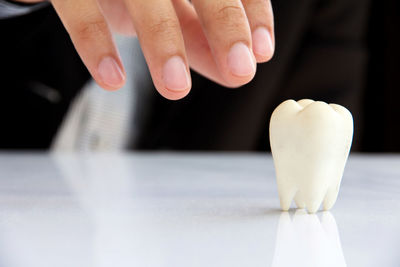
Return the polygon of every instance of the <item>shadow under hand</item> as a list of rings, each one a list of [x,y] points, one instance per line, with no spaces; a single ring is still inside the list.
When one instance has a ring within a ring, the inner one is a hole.
[[[272,266],[275,267],[298,266],[317,267],[344,267],[346,264],[343,254],[339,235],[335,219],[330,212],[322,212],[321,220],[316,214],[309,214],[304,210],[297,210],[291,219],[289,212],[282,212],[279,220],[275,250]]]

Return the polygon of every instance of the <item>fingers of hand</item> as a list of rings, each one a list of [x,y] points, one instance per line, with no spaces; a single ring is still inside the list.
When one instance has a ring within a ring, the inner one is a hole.
[[[104,88],[109,90],[113,90],[122,87],[125,81],[125,74],[124,69],[111,35],[108,25],[103,16],[96,0],[53,0],[52,3],[67,30],[76,49],[91,74],[98,84]]]
[[[191,81],[189,68],[186,56],[185,47],[179,22],[171,1],[147,0],[126,0],[126,4],[132,17],[133,22],[155,86],[161,95],[172,100],[179,99],[187,95],[191,87]]]
[[[124,0],[135,27],[155,85],[158,91],[165,97],[171,99],[178,99],[183,97],[189,92],[191,85],[190,73],[186,57],[185,47],[180,26],[181,23],[191,62],[195,68],[210,78],[227,86],[236,87],[249,82],[254,76],[256,69],[256,62],[263,62],[269,60],[274,52],[274,38],[272,9],[269,0],[192,0],[196,11],[186,3],[185,8],[178,11],[181,22],[178,19],[171,1],[148,0]],[[125,80],[125,73],[107,23],[99,6],[98,0],[53,0],[52,3],[68,31],[77,50],[88,69],[96,81],[103,87],[107,89],[116,89],[122,86]],[[176,2],[182,2],[187,0],[173,0],[176,8]]]
[[[201,74],[214,81],[228,87],[237,87],[247,82],[246,79],[236,80],[221,74],[221,65],[217,66],[214,59],[215,51],[212,51],[209,44],[210,34],[206,37],[203,30],[204,22],[200,23],[199,17],[191,4],[185,0],[173,0],[176,11],[180,20],[190,65],[194,69]],[[246,18],[252,33],[252,37],[250,41],[252,43],[253,53],[258,62],[263,62],[267,61],[271,58],[274,51],[274,44],[273,17],[271,3],[267,0],[246,0],[242,1],[246,14]],[[221,43],[227,40],[220,24],[230,23],[224,19],[216,20],[210,22],[215,24],[215,31],[219,31],[214,35],[220,35]],[[239,41],[244,38],[236,36]],[[243,30],[244,34],[248,34],[247,30]],[[246,24],[246,19],[241,21]],[[230,16],[228,13],[224,15]]]

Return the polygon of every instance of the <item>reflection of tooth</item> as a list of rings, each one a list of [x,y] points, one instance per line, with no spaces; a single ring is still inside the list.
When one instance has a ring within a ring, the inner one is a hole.
[[[323,208],[328,211],[334,204],[337,197],[344,168],[350,148],[353,134],[353,122],[351,113],[343,106],[305,99],[296,102],[292,100],[287,100],[277,107],[272,115],[270,123],[270,142],[276,171],[278,188],[282,210],[288,210],[293,199],[294,199],[298,208],[307,208],[310,213],[315,213],[323,201]]]
[[[322,212],[321,222],[316,214],[309,214],[304,210],[297,210],[292,220],[288,212],[282,212],[278,225],[277,236],[272,265],[274,267],[304,266],[311,267],[345,267],[346,263],[343,254],[340,242],[340,238],[335,220],[333,216],[330,212]]]

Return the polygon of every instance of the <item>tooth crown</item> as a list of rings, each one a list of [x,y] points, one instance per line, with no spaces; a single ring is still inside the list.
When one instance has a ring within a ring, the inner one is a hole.
[[[330,209],[336,201],[345,164],[350,150],[353,133],[353,121],[351,113],[345,108],[338,105],[305,99],[297,102],[293,100],[288,100],[279,105],[272,114],[270,125],[270,143],[275,166],[281,206],[283,210],[288,210],[293,198],[299,208],[307,208],[310,213],[316,212],[324,198],[324,210]]]

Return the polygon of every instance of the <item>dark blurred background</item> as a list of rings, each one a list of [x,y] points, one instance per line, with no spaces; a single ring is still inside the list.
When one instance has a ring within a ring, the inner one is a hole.
[[[139,147],[143,149],[156,149],[159,143],[182,149],[259,150],[268,150],[268,120],[274,108],[283,101],[289,98],[295,99],[308,98],[341,104],[349,108],[353,114],[355,122],[355,133],[352,151],[373,152],[400,152],[400,108],[398,102],[400,95],[399,77],[400,73],[399,29],[400,25],[400,2],[395,0],[373,1],[361,0],[315,1],[308,2],[272,1],[275,13],[277,47],[275,55],[271,62],[259,65],[255,79],[248,85],[234,92],[222,89],[193,73],[193,90],[188,97],[179,103],[172,103],[161,98],[156,98],[153,121],[145,126],[149,129],[140,139]],[[201,113],[201,117],[187,109],[185,105],[197,105],[198,111],[207,104],[207,112]],[[207,129],[216,134],[212,140],[192,142],[196,140],[207,139]],[[197,132],[189,132],[181,124],[199,128]],[[206,99],[211,97],[218,99],[219,105]],[[233,118],[225,119],[224,113],[234,114]],[[165,132],[185,132],[185,134],[165,134]],[[242,102],[254,103],[252,106],[242,106]],[[217,134],[224,131],[217,127],[223,127],[227,130],[221,135]],[[266,106],[265,111],[256,110]],[[257,119],[260,113],[266,116]],[[170,111],[169,115],[165,115],[165,110]],[[263,127],[265,131],[258,132]],[[254,139],[259,140],[252,144]]]
[[[223,150],[264,151],[269,149],[268,138],[268,122],[273,109],[281,102],[289,98],[309,98],[342,104],[352,111],[355,121],[355,134],[353,151],[374,152],[400,152],[400,110],[398,102],[400,98],[400,47],[399,38],[400,18],[400,2],[395,0],[308,0],[300,1],[289,0],[285,1],[272,1],[275,15],[277,48],[273,60],[268,63],[259,65],[255,80],[242,88],[233,90],[221,87],[193,73],[193,89],[185,99],[174,102],[162,98],[154,89],[140,52],[130,51],[128,57],[135,55],[134,64],[144,66],[140,70],[133,68],[129,74],[134,78],[131,87],[135,89],[134,114],[130,134],[131,138],[127,147],[136,150]],[[72,103],[89,79],[89,75],[75,51],[64,28],[52,8],[48,6],[27,15],[0,20],[2,62],[0,72],[2,83],[0,87],[0,149],[50,149]],[[89,115],[81,114],[85,125]]]
[[[367,38],[368,52],[368,68],[366,79],[364,101],[364,133],[362,137],[362,150],[374,152],[382,151],[389,152],[400,152],[400,106],[398,101],[400,97],[400,86],[399,82],[400,72],[400,39],[399,35],[400,31],[400,2],[395,0],[390,0],[380,1],[374,0],[371,5],[368,26]]]

